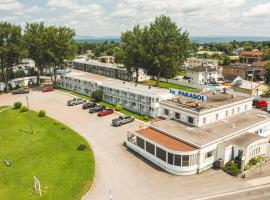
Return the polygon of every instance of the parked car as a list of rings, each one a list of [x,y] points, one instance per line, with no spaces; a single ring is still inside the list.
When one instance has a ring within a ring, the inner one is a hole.
[[[97,114],[99,117],[100,117],[112,114],[114,111],[113,109],[106,109],[102,111]]]
[[[48,92],[53,91],[55,90],[51,87],[46,87],[41,90],[43,92]]]
[[[107,108],[105,106],[97,105],[94,107],[89,109],[89,113],[94,113],[101,112]]]
[[[82,109],[87,109],[95,107],[97,104],[93,102],[88,102],[84,104],[83,103]]]
[[[129,115],[124,115],[126,116],[121,116],[118,118],[112,120],[112,125],[115,126],[120,126],[127,123],[135,121],[134,120],[134,119],[133,117]]]
[[[12,91],[12,94],[25,94],[29,93],[29,89],[22,88]]]
[[[256,103],[256,108],[266,108],[268,104],[266,100],[258,100]]]
[[[75,98],[73,99],[68,101],[67,104],[68,106],[72,106],[81,104],[86,103],[86,100],[79,98]]]

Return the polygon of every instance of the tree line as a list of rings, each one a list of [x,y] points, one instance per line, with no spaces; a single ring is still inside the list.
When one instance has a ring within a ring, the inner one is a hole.
[[[19,64],[23,58],[30,58],[34,60],[38,69],[37,74],[37,83],[39,84],[40,80],[40,76],[45,68],[49,69],[51,73],[51,78],[54,85],[56,88],[56,71],[58,67],[62,67],[64,65],[64,61],[67,60],[73,59],[76,54],[77,50],[77,46],[74,41],[75,31],[69,28],[65,27],[47,26],[42,23],[27,23],[24,29],[19,25],[13,24],[6,22],[0,22],[0,63],[1,75],[6,87],[6,91],[10,90],[8,82],[15,66]]]

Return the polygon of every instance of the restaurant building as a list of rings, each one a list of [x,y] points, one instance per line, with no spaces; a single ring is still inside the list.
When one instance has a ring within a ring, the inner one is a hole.
[[[152,123],[149,127],[127,134],[126,143],[127,147],[133,150],[168,172],[177,175],[189,175],[202,172],[212,167],[215,161],[222,160],[224,164],[240,155],[242,160],[242,166],[248,163],[250,159],[256,156],[269,156],[270,115],[267,113],[252,107],[252,99],[224,93],[207,93],[194,95],[194,94],[185,95],[174,91],[173,94],[182,94],[172,99],[168,99],[160,102],[160,116],[165,119]],[[201,94],[204,98],[200,97]]]

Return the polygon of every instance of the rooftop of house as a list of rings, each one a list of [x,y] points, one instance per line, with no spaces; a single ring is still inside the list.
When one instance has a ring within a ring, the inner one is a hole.
[[[148,128],[143,129],[136,132],[138,136],[141,136],[148,139],[169,149],[176,151],[183,151],[181,152],[188,151],[193,151],[197,149],[198,148],[193,147],[193,146],[181,141],[164,134],[154,129],[148,127]]]
[[[71,73],[69,73],[63,76],[66,76],[64,77],[76,78],[81,80],[88,81],[90,80],[96,82],[108,80],[113,79],[111,78],[91,73],[79,71],[80,70],[72,70]]]
[[[160,103],[163,104],[171,106],[176,108],[180,108],[199,113],[200,112],[206,111],[211,109],[216,108],[234,103],[247,99],[245,100],[252,100],[249,98],[237,95],[234,95],[222,92],[206,91],[208,92],[202,92],[197,94],[208,96],[207,97],[207,101],[205,102],[189,98],[183,96],[179,96],[174,98],[165,100]]]
[[[240,69],[245,70],[263,70],[263,68],[258,64],[254,64],[256,63],[252,64],[238,63],[234,63],[226,66],[223,67],[226,68]]]
[[[217,72],[218,70],[212,67],[207,67],[201,66],[199,67],[187,68],[187,70],[185,71],[190,72]]]
[[[261,52],[258,50],[255,50],[251,51],[242,51],[240,52],[240,56],[248,56],[255,57],[262,56],[262,52]]]
[[[264,112],[257,109],[252,109],[252,110],[236,115],[231,116],[225,120],[221,120],[217,122],[206,125],[202,127],[197,127],[189,126],[173,120],[163,120],[156,122],[152,123],[151,127],[154,129],[169,135],[194,146],[199,147],[205,146],[221,141],[225,141],[230,139],[235,136],[245,133],[247,128],[267,121],[270,122],[270,114]]]

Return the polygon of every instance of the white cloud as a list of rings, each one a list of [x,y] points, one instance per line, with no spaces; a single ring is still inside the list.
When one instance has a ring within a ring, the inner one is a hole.
[[[260,17],[269,16],[270,18],[270,3],[266,3],[264,4],[259,4],[252,8],[248,11],[244,12],[244,16],[247,17]],[[268,19],[268,23],[270,21],[269,17]]]
[[[0,11],[17,11],[23,9],[23,5],[17,1],[15,0],[0,0]]]

